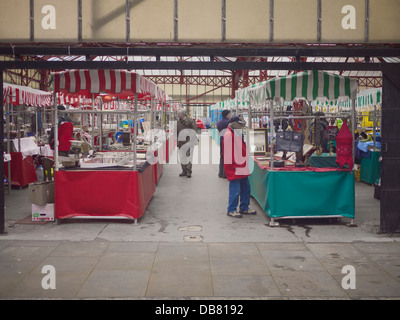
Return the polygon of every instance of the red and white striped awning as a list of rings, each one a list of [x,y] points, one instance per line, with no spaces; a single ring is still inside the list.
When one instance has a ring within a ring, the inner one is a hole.
[[[18,105],[37,106],[41,107],[46,106],[50,106],[52,103],[52,93],[24,86],[21,86],[7,83],[3,83],[3,104],[7,102],[7,96],[9,99],[8,101],[14,105]]]
[[[161,101],[165,101],[166,97],[164,91],[152,82],[138,74],[124,70],[113,70],[108,69],[104,70],[71,70],[55,73],[55,92],[73,93],[90,98],[99,94],[104,92],[117,96],[122,99],[134,99],[134,94],[138,94],[138,99],[148,99],[152,98]]]
[[[81,106],[84,105],[92,105],[92,98],[90,97],[83,96],[76,94],[71,94],[64,92],[56,92],[56,95],[57,105],[69,105],[75,107]],[[95,103],[99,104],[98,103],[95,99]]]

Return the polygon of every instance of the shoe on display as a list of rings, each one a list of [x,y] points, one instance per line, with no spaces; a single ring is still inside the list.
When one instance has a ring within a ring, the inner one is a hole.
[[[180,177],[187,176],[187,173],[185,172],[183,172],[179,174]]]
[[[257,213],[257,211],[249,209],[247,210],[240,210],[239,213],[247,215],[256,215]]]
[[[241,214],[237,212],[228,212],[227,215],[235,218],[242,218],[242,214]]]

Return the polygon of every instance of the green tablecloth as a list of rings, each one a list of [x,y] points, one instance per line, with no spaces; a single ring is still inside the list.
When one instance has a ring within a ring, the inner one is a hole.
[[[354,218],[355,210],[355,188],[354,175],[349,171],[331,171],[325,172],[303,171],[271,171],[260,168],[255,162],[253,172],[249,178],[251,187],[251,194],[257,201],[263,209],[265,213],[274,218],[283,217],[325,216],[333,216],[338,215],[351,218]]]
[[[314,153],[313,153],[308,160],[308,165],[312,167],[324,168],[327,167],[338,167],[336,163],[336,155],[335,153],[332,157],[329,153],[323,153],[319,156]]]
[[[374,184],[380,178],[381,174],[381,165],[379,161],[379,157],[381,156],[381,152],[379,151],[370,151],[371,157],[369,158],[362,158],[361,161],[360,180],[361,180],[370,184]]]

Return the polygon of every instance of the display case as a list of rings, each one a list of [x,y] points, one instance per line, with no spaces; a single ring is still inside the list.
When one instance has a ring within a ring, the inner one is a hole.
[[[249,134],[249,148],[250,154],[255,155],[265,155],[265,154],[268,150],[268,133],[267,129],[261,128],[257,128],[259,129],[250,129]]]
[[[91,158],[82,160],[79,167],[84,168],[98,168],[96,169],[113,167],[116,168],[133,168],[133,162],[134,158],[133,156],[133,152],[96,152],[95,156]],[[142,153],[137,153],[136,160],[137,165],[141,165],[142,163],[146,161],[146,154]]]

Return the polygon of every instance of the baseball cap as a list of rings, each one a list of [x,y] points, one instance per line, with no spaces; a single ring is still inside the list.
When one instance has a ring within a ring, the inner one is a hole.
[[[230,118],[229,123],[236,122],[237,122],[241,124],[245,125],[246,123],[243,119],[238,116],[234,116]]]

